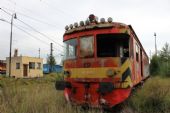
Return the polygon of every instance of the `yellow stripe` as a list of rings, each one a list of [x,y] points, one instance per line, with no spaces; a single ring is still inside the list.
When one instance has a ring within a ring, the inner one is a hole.
[[[123,72],[124,73],[129,67],[131,72],[131,64],[130,59],[127,59],[123,65],[122,64],[120,71],[121,69],[121,72],[119,76],[122,76]],[[122,84],[122,88],[126,88],[130,86],[131,88],[132,86],[132,81],[130,76],[132,75],[128,75],[126,79],[125,78],[125,82]]]
[[[107,77],[106,74],[107,70],[112,69],[114,68],[110,68],[106,67],[105,68],[101,67],[103,68],[74,68],[70,69],[71,73],[71,78],[106,78]]]
[[[71,78],[107,78],[107,71],[111,69],[112,70],[117,72],[117,76],[115,77],[122,78],[122,75],[129,67],[131,71],[131,64],[130,59],[127,59],[123,65],[119,68],[120,67],[114,68],[116,67],[106,67],[90,68],[74,68],[68,69],[71,73]],[[121,87],[124,88],[128,88],[126,87],[132,86],[132,81],[130,76],[129,74],[125,80],[126,82],[123,83]],[[65,70],[67,70],[66,68]]]
[[[127,70],[130,64],[130,60],[128,58],[122,66],[121,65],[119,76],[121,77],[123,73]]]

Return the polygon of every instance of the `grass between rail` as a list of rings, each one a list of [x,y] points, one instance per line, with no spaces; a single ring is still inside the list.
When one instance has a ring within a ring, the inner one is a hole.
[[[166,78],[157,76],[158,77],[152,77],[147,80],[142,87],[138,88],[133,92],[131,97],[123,104],[123,108],[122,113],[170,113],[170,78]]]
[[[26,79],[19,79],[4,77],[0,77],[0,113],[83,113],[81,112],[88,113],[97,113],[100,111],[96,110],[83,111],[78,107],[73,107],[65,101],[62,91],[57,91],[54,86],[56,78],[57,79],[62,79],[61,75],[53,73],[54,74],[45,75],[45,77],[44,78]]]
[[[62,91],[56,91],[54,85],[56,79],[62,79],[62,78],[60,74],[53,74],[55,73],[47,75],[46,76],[42,78],[28,79],[17,79],[5,77],[0,77],[0,113],[99,113],[102,111],[96,110],[83,111],[78,107],[73,107],[65,101]],[[146,81],[143,87],[137,89],[133,94],[126,102],[122,104],[122,109],[118,112],[123,113],[169,113],[170,111],[170,78],[153,77]]]

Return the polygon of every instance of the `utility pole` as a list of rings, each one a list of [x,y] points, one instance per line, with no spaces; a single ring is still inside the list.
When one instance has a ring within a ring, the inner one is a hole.
[[[156,33],[154,33],[155,39],[155,54],[157,57],[157,50],[156,37]]]
[[[53,56],[53,43],[50,43],[50,47],[51,45],[50,50],[50,56]]]
[[[39,53],[39,59],[40,57],[40,47],[38,51]]]
[[[15,12],[14,14],[12,14],[11,22],[11,26],[10,39],[10,46],[9,59],[9,78],[11,75],[11,58],[12,44],[12,34],[13,22],[13,18],[16,19],[17,19],[16,14]]]
[[[150,49],[149,53],[150,55],[150,62],[151,60],[152,54]]]
[[[9,78],[11,75],[11,58],[12,44],[12,33],[13,23],[13,19],[17,19],[16,13],[13,13],[12,15],[7,12],[1,8],[0,9],[1,10],[9,15],[11,15],[11,24],[10,22],[11,26],[10,39],[10,46],[9,59]],[[0,19],[0,20],[5,21],[4,19]]]
[[[53,60],[52,62],[53,58],[53,43],[50,43],[50,72],[52,72],[53,65],[52,64]]]

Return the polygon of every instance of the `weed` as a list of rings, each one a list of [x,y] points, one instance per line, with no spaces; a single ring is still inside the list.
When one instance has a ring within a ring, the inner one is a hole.
[[[5,78],[0,78],[0,113],[99,113],[102,111],[91,109],[87,111],[83,111],[80,107],[74,106],[72,106],[65,101],[62,91],[56,91],[54,86],[56,78],[57,79],[61,80],[62,76],[63,75],[52,73],[54,74],[47,75],[43,78],[27,79],[19,79],[4,77]],[[169,85],[170,78],[153,77],[146,81],[143,87],[139,89],[124,103],[122,108],[121,113],[169,113],[170,111],[170,92],[169,87],[170,89],[170,83]]]

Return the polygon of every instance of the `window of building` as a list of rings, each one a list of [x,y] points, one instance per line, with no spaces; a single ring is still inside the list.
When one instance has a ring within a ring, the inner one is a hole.
[[[37,69],[41,69],[41,63],[37,63]]]
[[[29,69],[35,69],[35,62],[29,62]]]
[[[16,63],[16,69],[20,69],[20,63]]]
[[[87,58],[95,56],[94,55],[94,37],[92,36],[83,36],[85,37],[81,37],[80,40],[80,57],[83,58]]]

